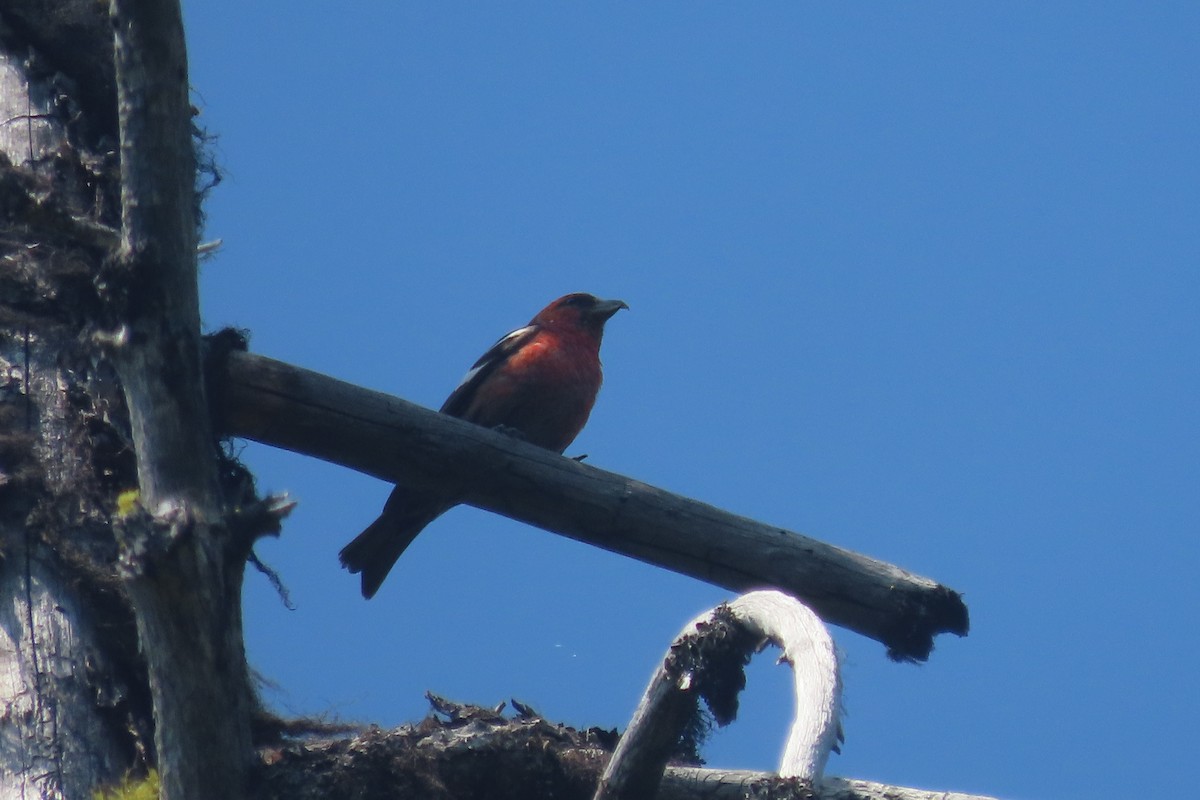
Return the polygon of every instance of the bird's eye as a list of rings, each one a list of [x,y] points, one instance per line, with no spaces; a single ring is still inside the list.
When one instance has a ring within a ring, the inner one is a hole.
[[[569,305],[586,308],[595,305],[596,301],[595,297],[590,294],[573,294],[564,300],[564,305]]]

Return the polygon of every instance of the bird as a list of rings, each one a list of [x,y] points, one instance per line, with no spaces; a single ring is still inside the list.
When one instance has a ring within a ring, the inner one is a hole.
[[[536,314],[528,324],[505,335],[479,358],[440,408],[439,412],[513,435],[535,445],[562,454],[586,424],[603,380],[599,351],[606,321],[628,304],[621,300],[603,300],[589,293],[574,293],[559,297]],[[339,552],[340,563],[353,574],[360,573],[363,598],[372,599],[405,549],[427,525],[461,501],[453,491],[420,490],[397,483],[378,518]]]

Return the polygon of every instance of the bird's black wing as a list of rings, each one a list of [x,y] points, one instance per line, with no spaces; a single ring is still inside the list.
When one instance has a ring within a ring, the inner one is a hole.
[[[510,332],[499,340],[477,361],[444,403],[440,411],[451,416],[461,417],[469,407],[478,389],[489,376],[538,332],[539,326],[531,324]]]

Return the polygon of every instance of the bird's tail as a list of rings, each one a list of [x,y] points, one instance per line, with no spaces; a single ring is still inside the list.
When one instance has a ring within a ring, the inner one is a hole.
[[[452,501],[432,500],[426,495],[418,494],[398,485],[390,495],[380,516],[340,551],[339,558],[344,567],[352,573],[361,573],[362,595],[368,599],[374,596],[397,560],[421,531],[438,516],[454,505]]]

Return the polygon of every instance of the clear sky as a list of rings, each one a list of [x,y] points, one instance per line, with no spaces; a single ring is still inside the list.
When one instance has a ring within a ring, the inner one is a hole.
[[[493,341],[569,290],[625,299],[632,308],[611,321],[603,350],[607,379],[589,426],[568,453],[589,453],[589,463],[898,564],[963,592],[972,616],[969,638],[940,638],[928,665],[894,665],[874,641],[834,628],[845,657],[846,742],[831,774],[1010,797],[1164,796],[1194,782],[1197,751],[1200,486],[1200,5],[1193,3],[511,3],[269,4],[185,1],[195,99],[227,177],[210,197],[207,237],[225,244],[201,272],[205,324],[249,327],[254,351],[435,407]],[[262,577],[247,575],[248,650],[279,710],[395,725],[426,714],[425,690],[487,706],[515,696],[555,721],[622,728],[668,642],[693,615],[728,598],[727,592],[466,507],[447,514],[417,539],[374,601],[364,602],[335,555],[381,508],[387,484],[295,454],[248,444],[242,453],[266,491],[290,490],[300,502],[282,537],[258,549],[288,585],[297,610],[286,610]],[[786,670],[764,654],[752,667],[741,719],[713,739],[706,753],[713,766],[772,769],[791,713]]]

